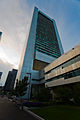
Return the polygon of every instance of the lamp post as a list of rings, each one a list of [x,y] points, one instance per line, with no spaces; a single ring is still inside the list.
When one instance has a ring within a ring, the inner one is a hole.
[[[25,73],[28,74],[30,76],[29,83],[29,89],[28,94],[28,98],[30,101],[31,89],[31,73]]]

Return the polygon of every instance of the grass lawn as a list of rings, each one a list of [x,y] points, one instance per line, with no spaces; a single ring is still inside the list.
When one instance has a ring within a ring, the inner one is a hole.
[[[56,106],[48,107],[44,108],[36,109],[31,110],[38,115],[42,117],[46,120],[80,120],[80,107],[71,106],[63,105],[58,105]]]

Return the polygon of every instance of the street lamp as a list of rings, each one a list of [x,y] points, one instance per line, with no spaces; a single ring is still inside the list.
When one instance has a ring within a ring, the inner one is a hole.
[[[31,78],[31,73],[25,73],[29,75],[30,75],[30,80]]]

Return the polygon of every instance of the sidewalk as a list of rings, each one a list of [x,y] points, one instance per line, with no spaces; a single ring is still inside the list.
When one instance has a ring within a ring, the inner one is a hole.
[[[18,109],[15,104],[16,103],[12,103],[12,101],[11,101],[6,97],[2,97],[4,98],[0,97],[0,120],[40,120],[38,119],[32,115],[28,112],[26,110],[26,112]]]
[[[46,120],[44,119],[31,111],[30,110],[29,108],[24,106],[23,109],[25,111],[32,115],[39,120]]]

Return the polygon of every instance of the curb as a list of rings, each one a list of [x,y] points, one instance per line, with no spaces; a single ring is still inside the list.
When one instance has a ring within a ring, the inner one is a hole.
[[[28,111],[28,107],[23,107],[23,110],[26,111],[33,116],[39,120],[46,120],[36,114],[29,110]]]

